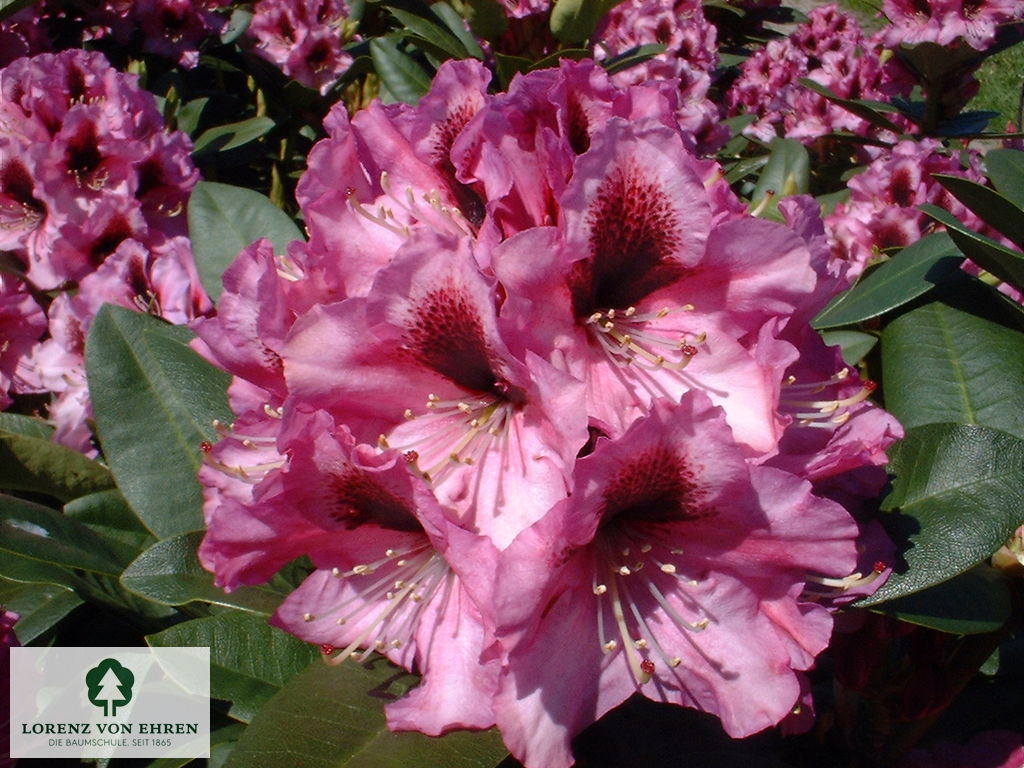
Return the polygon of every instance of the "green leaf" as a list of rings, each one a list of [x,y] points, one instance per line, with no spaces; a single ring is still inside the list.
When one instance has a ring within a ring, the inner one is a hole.
[[[303,239],[302,234],[290,217],[264,196],[252,190],[213,182],[199,182],[192,192],[188,207],[188,226],[198,270],[204,287],[213,299],[219,297],[221,290],[221,275],[241,251],[257,240],[264,237],[273,242],[275,253],[284,253],[290,241]]]
[[[72,591],[64,587],[51,584],[23,584],[0,579],[0,605],[19,614],[20,618],[15,627],[15,633],[22,644],[27,644],[56,625],[67,615],[78,606],[82,604],[82,600]]]
[[[5,20],[19,11],[32,5],[35,0],[0,0],[0,21]]]
[[[603,62],[602,65],[609,74],[615,74],[644,62],[664,52],[668,48],[663,44],[655,43],[637,46]]]
[[[504,9],[497,0],[463,0],[467,20],[474,34],[485,40],[493,40],[502,35],[507,27],[508,20]]]
[[[319,650],[268,624],[265,618],[245,613],[233,612],[227,614],[184,622],[157,634],[148,636],[146,641],[152,646],[209,646],[211,654],[211,696],[232,702],[231,716],[248,723],[258,711],[285,683],[319,657]]]
[[[1011,599],[1005,576],[986,565],[980,565],[960,575],[922,591],[888,601],[873,610],[906,622],[953,634],[977,634],[993,632],[1005,625],[1011,614]]]
[[[991,149],[985,155],[985,164],[987,173],[994,187],[1004,196],[1020,208],[1024,208],[1024,152],[1010,149]]]
[[[147,527],[160,538],[196,529],[202,525],[202,494],[196,475],[201,462],[200,442],[215,439],[214,419],[229,421],[233,418],[225,394],[231,376],[211,365],[184,344],[192,332],[166,324],[154,317],[105,304],[96,315],[86,343],[85,362],[96,423],[103,450],[121,491]]]
[[[850,366],[856,366],[876,346],[879,340],[877,336],[873,334],[850,330],[832,330],[823,332],[821,336],[826,345],[840,347],[842,356],[845,363]]]
[[[66,504],[64,508],[65,515],[85,525],[102,536],[112,548],[116,549],[122,556],[124,562],[129,562],[154,542],[154,538],[142,523],[120,491],[113,489],[80,497]]]
[[[157,542],[143,553],[126,568],[121,576],[121,586],[133,593],[164,605],[180,605],[195,601],[200,601],[229,606],[264,615],[272,614],[284,596],[265,587],[240,587],[228,594],[214,584],[212,575],[198,562],[197,551],[204,533],[197,531]]]
[[[829,304],[812,322],[812,327],[819,329],[838,327],[855,323],[875,317],[899,307],[929,291],[951,274],[958,273],[962,257],[955,245],[945,233],[934,233],[905,248],[862,279],[851,289]]]
[[[253,13],[242,8],[233,8],[227,24],[221,33],[220,37],[221,43],[226,44],[232,43],[244,34],[248,28],[253,18]]]
[[[988,272],[1018,288],[1024,288],[1024,254],[1011,250],[997,241],[968,228],[951,214],[943,209],[931,204],[919,205],[920,210],[947,227],[949,235],[965,255]]]
[[[117,577],[122,569],[117,555],[102,538],[87,527],[48,507],[0,493],[0,551],[5,559],[9,557],[38,562],[46,566],[79,569],[94,573]]]
[[[496,71],[502,88],[506,89],[516,75],[529,71],[533,63],[530,59],[523,57],[507,55],[495,52],[495,57]]]
[[[423,17],[392,6],[384,6],[405,29],[399,31],[404,37],[416,39],[434,48],[436,52],[444,58],[464,59],[469,57],[469,53],[460,40],[444,28]]]
[[[986,186],[962,177],[933,173],[933,177],[962,203],[984,221],[1019,246],[1024,244],[1024,211],[1005,196]]]
[[[393,39],[385,37],[376,37],[370,41],[370,53],[374,68],[383,85],[395,100],[415,105],[429,89],[432,79],[417,62],[401,50]]]
[[[1024,334],[942,302],[932,302],[902,315],[887,326],[883,332],[882,360],[886,407],[908,428],[930,423],[953,422],[991,427],[1024,439]]]
[[[1,412],[0,417],[0,431],[23,435],[51,441],[55,429],[46,422],[37,418],[11,413]]]
[[[767,212],[776,211],[779,200],[785,197],[805,193],[809,190],[810,176],[810,160],[806,148],[797,140],[775,137],[770,144],[771,152],[767,163],[759,178],[752,195],[752,203],[755,207],[765,203]],[[769,192],[773,196],[766,202]]]
[[[184,104],[179,107],[175,116],[177,129],[191,135],[197,128],[203,111],[206,105],[210,101],[210,97],[202,97],[190,101]]]
[[[279,768],[283,761],[308,768],[403,768],[409,766],[429,766],[433,768],[493,768],[508,754],[497,732],[454,732],[442,738],[431,738],[415,732],[392,733],[386,729],[382,705],[410,677],[379,657],[366,664],[345,663],[332,667],[317,661],[291,680],[259,712],[239,740],[225,768]]]
[[[552,8],[550,18],[550,30],[557,39],[563,42],[573,44],[583,43],[588,40],[599,22],[609,11],[624,0],[559,0]]]
[[[258,116],[232,123],[215,126],[203,132],[196,140],[194,144],[193,157],[199,157],[216,152],[227,151],[240,147],[265,135],[274,128],[275,124],[273,120],[265,116]]]
[[[112,488],[115,482],[107,468],[77,452],[45,439],[0,431],[0,488],[43,493],[64,501],[101,490]]]
[[[857,605],[873,605],[916,592],[951,579],[989,557],[1024,521],[1024,441],[1000,431],[974,425],[950,424],[929,424],[909,429],[905,438],[889,448],[889,472],[894,474],[893,489],[883,502],[883,523],[897,545],[903,547],[902,563],[878,591]]]
[[[818,94],[871,124],[883,129],[892,131],[899,135],[903,133],[903,129],[891,121],[874,108],[865,102],[843,98],[834,93],[827,87],[809,78],[798,78],[799,84]]]
[[[470,31],[466,29],[465,22],[455,9],[445,2],[435,2],[430,6],[430,10],[464,46],[469,56],[480,60],[484,60],[484,53],[476,39]]]

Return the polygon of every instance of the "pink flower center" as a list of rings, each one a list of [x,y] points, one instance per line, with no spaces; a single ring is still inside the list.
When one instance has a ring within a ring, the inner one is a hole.
[[[844,387],[848,388],[851,377],[849,369],[843,368],[827,380],[799,382],[794,377],[790,377],[784,382],[783,397],[780,401],[781,408],[795,419],[795,423],[800,426],[832,429],[846,422],[850,417],[852,407],[864,401],[878,387],[872,380],[864,381],[858,390],[844,396],[837,391]],[[831,393],[832,397],[821,396],[825,393]]]
[[[341,663],[362,647],[364,652],[358,657],[362,662],[374,651],[398,650],[414,642],[415,631],[427,606],[436,598],[445,603],[450,597],[456,577],[444,559],[436,553],[425,534],[421,542],[399,550],[388,548],[378,560],[357,565],[349,570],[331,569],[335,578],[350,580],[355,592],[318,616],[307,612],[303,617],[304,622],[330,621],[339,626],[354,625],[359,627],[357,635],[346,648],[327,660],[331,665]]]

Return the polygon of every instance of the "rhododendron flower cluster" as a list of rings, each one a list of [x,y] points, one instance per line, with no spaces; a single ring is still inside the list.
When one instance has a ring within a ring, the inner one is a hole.
[[[418,106],[373,104],[349,118],[342,106],[332,110],[297,192],[310,238],[277,253],[266,239],[247,247],[225,274],[219,314],[195,322],[200,350],[235,376],[228,394],[238,418],[203,448],[206,532],[199,557],[226,589],[263,582],[295,557],[308,554],[316,570],[283,602],[271,622],[320,647],[331,664],[376,651],[424,676],[412,694],[387,706],[390,727],[430,733],[498,725],[509,749],[529,766],[569,766],[573,736],[634,693],[715,713],[732,736],[746,736],[783,720],[807,691],[804,675],[830,640],[832,598],[877,582],[885,564],[875,566],[847,507],[884,483],[885,448],[902,433],[894,420],[866,400],[874,387],[846,368],[806,324],[847,281],[844,264],[832,257],[813,200],[793,200],[782,208],[789,226],[752,217],[729,189],[717,164],[695,155],[696,138],[679,124],[680,93],[671,83],[616,83],[590,60],[516,77],[505,94],[488,95],[489,74],[477,61],[446,62]],[[866,470],[876,483],[844,485],[843,479]]]
[[[253,16],[246,34],[255,40],[255,53],[275,64],[288,76],[305,85],[324,93],[352,63],[352,56],[341,49],[344,39],[352,36],[345,30],[349,8],[343,0],[261,0],[253,7]]]
[[[799,84],[800,78],[809,78],[841,98],[885,100],[893,96],[908,96],[912,84],[896,61],[887,60],[878,35],[867,36],[855,18],[832,4],[815,6],[804,24],[798,25],[793,34],[781,39],[773,40],[742,63],[739,76],[726,95],[726,107],[731,115],[752,114],[758,119],[744,131],[766,142],[778,134],[810,144],[832,132],[845,131],[862,136],[878,136],[879,129],[867,121]],[[890,132],[883,131],[884,138],[895,139]]]
[[[211,308],[195,272],[183,214],[188,195],[198,176],[189,156],[191,143],[182,133],[167,133],[151,95],[139,89],[133,77],[116,72],[100,54],[73,50],[18,60],[0,72],[0,247],[9,253],[16,275],[3,275],[0,285],[0,314],[5,331],[5,354],[0,370],[0,399],[9,404],[9,393],[57,393],[47,415],[58,425],[57,439],[70,446],[89,451],[88,404],[82,361],[85,334],[93,316],[104,301],[185,323]]]
[[[962,39],[968,45],[978,50],[984,50],[993,42],[999,25],[1008,22],[1019,21],[1024,15],[1024,2],[1017,0],[883,0],[881,13],[889,22],[883,33],[883,39],[886,45],[893,46],[926,42],[948,45]]]
[[[957,157],[946,153],[937,140],[925,139],[920,141],[901,141],[868,165],[865,171],[851,178],[848,184],[850,195],[848,200],[838,205],[826,219],[826,226],[836,249],[836,256],[849,262],[851,275],[859,275],[868,263],[887,249],[901,248],[915,242],[935,227],[934,222],[917,208],[922,204],[931,203],[950,211],[971,228],[999,236],[944,188],[932,174],[946,174],[982,182],[981,155],[977,150],[966,150]]]

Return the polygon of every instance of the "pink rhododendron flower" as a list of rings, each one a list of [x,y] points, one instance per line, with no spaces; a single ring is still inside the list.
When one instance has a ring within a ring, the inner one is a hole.
[[[309,87],[325,93],[352,63],[352,56],[342,50],[342,44],[349,35],[345,29],[348,13],[347,4],[342,0],[261,0],[253,7],[253,18],[246,33],[256,41],[254,49],[258,55],[277,65],[286,75]]]
[[[666,83],[618,85],[591,60],[517,76],[506,93],[489,96],[487,71],[477,61],[443,64],[431,89],[416,106],[373,104],[351,117],[335,109],[296,192],[311,239],[277,255],[266,240],[247,247],[227,272],[218,316],[196,321],[200,350],[235,375],[229,393],[237,418],[205,452],[203,562],[223,587],[259,583],[296,557],[309,554],[317,569],[285,602],[273,621],[340,659],[375,648],[425,677],[420,690],[389,708],[391,727],[439,731],[499,723],[509,746],[532,766],[566,764],[570,737],[636,690],[717,713],[732,734],[752,732],[781,721],[798,701],[805,671],[828,641],[834,595],[863,588],[879,574],[857,561],[858,526],[839,503],[812,494],[879,463],[898,428],[863,402],[871,390],[854,375],[837,375],[837,358],[807,329],[807,322],[847,281],[846,262],[833,257],[813,200],[786,204],[790,226],[751,217],[730,190],[717,163],[697,158],[695,137],[678,123],[679,90]],[[594,638],[557,691],[542,684],[541,654],[569,642]],[[558,627],[548,616],[561,588],[570,619]],[[627,580],[630,556],[647,566],[653,578]],[[756,634],[758,648],[741,651],[740,625]],[[441,632],[466,639],[447,649],[432,644]],[[633,555],[619,555],[629,537],[642,538]]]
[[[999,24],[1011,21],[1019,21],[1024,13],[1024,4],[1019,0],[884,0],[881,13],[890,21],[883,32],[885,44],[894,47],[903,44],[930,42],[940,45],[948,45],[961,38],[969,45],[978,50],[985,50],[993,40]]]
[[[766,142],[778,134],[810,143],[832,132],[847,131],[863,136],[876,136],[877,127],[799,84],[798,79],[806,77],[827,88],[841,98],[887,100],[894,95],[908,96],[912,84],[898,66],[884,64],[879,39],[865,35],[854,17],[839,10],[835,4],[816,6],[808,15],[808,22],[798,26],[792,35],[780,40],[772,40],[743,63],[739,77],[726,95],[726,106],[730,115],[753,114],[758,119],[744,131]],[[882,138],[893,140],[890,132],[883,132]],[[898,126],[904,119],[895,117]]]
[[[23,388],[26,383],[17,381],[21,367],[46,330],[46,317],[43,310],[26,288],[25,284],[10,275],[0,273],[0,411],[11,405],[10,391]]]
[[[965,168],[959,159],[943,152],[937,141],[925,139],[919,142],[903,140],[888,153],[873,161],[864,172],[853,177],[848,183],[850,198],[837,206],[825,221],[839,258],[849,261],[850,277],[859,275],[870,260],[886,249],[910,245],[936,226],[931,219],[916,208],[923,203],[931,203],[948,210],[969,227],[997,235],[931,176],[936,173],[960,176],[983,184],[984,178],[980,168],[981,155],[975,150],[965,152],[969,165]]]
[[[690,0],[629,0],[615,6],[604,18],[593,34],[595,57],[598,61],[612,58],[642,45],[659,44],[667,46],[665,51],[638,65],[630,67],[612,76],[612,81],[621,86],[659,80],[678,80],[680,90],[677,116],[680,127],[696,135],[703,151],[711,151],[728,139],[728,130],[719,124],[719,108],[706,97],[711,84],[710,74],[718,62],[715,27],[705,19],[701,3]]]
[[[574,493],[521,535],[502,553],[496,580],[497,636],[507,650],[507,673],[496,701],[497,722],[510,749],[529,765],[570,766],[570,740],[589,723],[634,693],[715,713],[731,736],[748,736],[786,717],[801,693],[797,670],[808,669],[829,640],[832,618],[826,609],[799,600],[808,571],[843,576],[854,567],[857,526],[839,505],[811,496],[809,484],[786,472],[747,464],[722,415],[701,393],[692,392],[675,407],[661,400],[617,441],[598,441],[593,453],[577,462]]]
[[[152,96],[137,87],[135,78],[115,71],[100,54],[72,50],[19,60],[0,71],[0,221],[0,247],[9,251],[26,275],[19,306],[26,323],[20,333],[12,334],[12,349],[0,370],[13,379],[13,393],[54,393],[46,415],[57,425],[56,440],[82,451],[93,452],[83,358],[85,336],[93,317],[104,301],[146,312],[183,324],[213,309],[202,289],[185,234],[184,206],[199,175],[190,159],[191,144],[184,134],[167,134]],[[31,292],[54,291],[45,319],[32,312],[24,297]],[[17,360],[17,375],[8,370],[7,360]],[[10,313],[16,299],[5,295],[5,306]],[[31,351],[23,348],[29,337],[38,343]],[[36,325],[41,319],[49,333],[44,335]]]

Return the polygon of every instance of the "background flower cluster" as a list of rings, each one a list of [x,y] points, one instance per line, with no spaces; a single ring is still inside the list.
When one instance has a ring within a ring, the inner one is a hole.
[[[1024,156],[1020,114],[982,110],[992,61],[1020,62],[1024,2],[885,1],[878,16],[830,3],[803,12],[775,2],[668,0],[453,0],[432,3],[323,0],[88,2],[0,3],[0,497],[2,644],[208,645],[213,650],[214,764],[261,766],[282,750],[340,767],[358,759],[421,766],[454,755],[468,765],[670,765],[687,753],[709,765],[1024,766],[1021,645],[1024,508]]]

